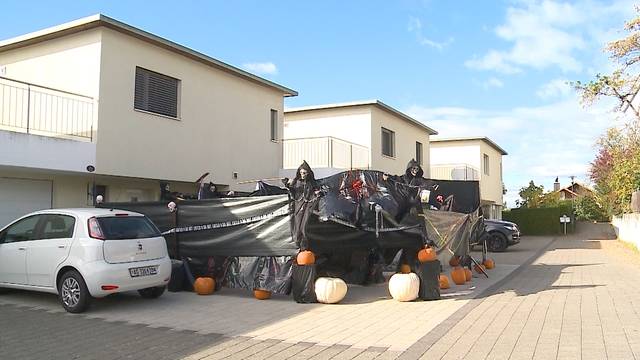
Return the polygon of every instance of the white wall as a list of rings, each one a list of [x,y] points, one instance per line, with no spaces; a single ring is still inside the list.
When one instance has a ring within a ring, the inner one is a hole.
[[[282,135],[283,94],[274,88],[252,82],[135,38],[130,37],[109,29],[102,28],[102,64],[100,84],[99,125],[100,131],[97,138],[97,172],[101,174],[182,181],[195,181],[203,172],[210,172],[214,182],[228,185],[237,190],[249,189],[251,185],[241,186],[235,184],[242,180],[277,176],[282,163],[282,144],[270,141],[270,109],[276,109],[280,117],[278,133]],[[136,65],[180,80],[179,120],[133,110]],[[238,179],[232,179],[233,171],[238,173]]]
[[[370,148],[371,144],[371,139],[369,135],[371,126],[370,123],[371,113],[369,108],[361,106],[362,107],[356,107],[287,113],[285,112],[284,139],[289,139],[331,136]]]
[[[430,144],[431,150],[431,165],[463,164],[468,164],[477,169],[481,169],[481,165],[480,144],[455,144],[458,142],[451,144],[449,143],[433,142]]]
[[[619,217],[613,217],[612,223],[618,239],[624,241],[633,245],[640,250],[640,214],[635,213],[631,214],[625,214]]]
[[[0,130],[0,165],[76,172],[85,173],[87,165],[96,165],[96,145],[92,143],[34,135],[5,131]]]
[[[101,43],[101,33],[99,29],[93,29],[79,33],[0,53],[0,67],[4,66],[5,70],[4,76],[10,78],[92,97],[98,97],[99,89],[99,78]]]

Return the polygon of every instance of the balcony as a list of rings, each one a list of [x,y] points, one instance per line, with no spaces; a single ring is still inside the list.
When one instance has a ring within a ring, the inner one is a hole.
[[[353,169],[369,169],[369,148],[333,137],[318,137],[316,138],[309,138],[287,139],[283,140],[283,169],[297,169],[303,160],[306,160],[312,168]]]
[[[473,180],[477,181],[480,180],[480,174],[479,169],[467,164],[440,164],[436,165],[431,165],[431,178],[441,180]]]
[[[15,80],[0,77],[0,130],[89,142],[93,142],[94,122],[94,112],[95,102],[93,98],[81,95]]]

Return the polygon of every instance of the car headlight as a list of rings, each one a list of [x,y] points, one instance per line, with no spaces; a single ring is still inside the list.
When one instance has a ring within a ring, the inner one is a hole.
[[[511,231],[517,231],[517,227],[516,226],[508,225],[506,226],[505,227],[505,228]]]

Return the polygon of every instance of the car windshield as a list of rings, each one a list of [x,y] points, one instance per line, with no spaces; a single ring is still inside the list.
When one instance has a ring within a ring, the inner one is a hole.
[[[106,241],[107,240],[134,239],[148,238],[161,236],[160,232],[154,224],[147,218],[143,216],[117,216],[113,217],[98,217],[97,219]]]

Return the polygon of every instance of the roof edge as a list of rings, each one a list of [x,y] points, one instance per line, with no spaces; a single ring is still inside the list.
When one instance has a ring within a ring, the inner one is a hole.
[[[408,122],[425,130],[431,135],[438,135],[437,131],[417,120],[377,99],[372,99],[368,100],[364,100],[338,103],[334,103],[297,107],[285,108],[284,113],[292,113],[309,111],[334,109],[351,107],[366,106],[376,106],[407,121]]]
[[[445,142],[466,141],[470,141],[475,140],[484,141],[498,151],[503,155],[508,155],[508,152],[498,145],[493,141],[489,138],[485,136],[486,137],[456,137],[442,138],[430,139],[430,142]]]
[[[14,49],[31,45],[98,27],[103,26],[137,38],[148,42],[152,44],[180,54],[194,60],[199,61],[250,81],[276,89],[282,92],[285,97],[297,96],[298,92],[256,75],[174,42],[117,20],[102,14],[97,14],[82,18],[58,25],[4,40],[0,41],[0,52],[8,51]]]

